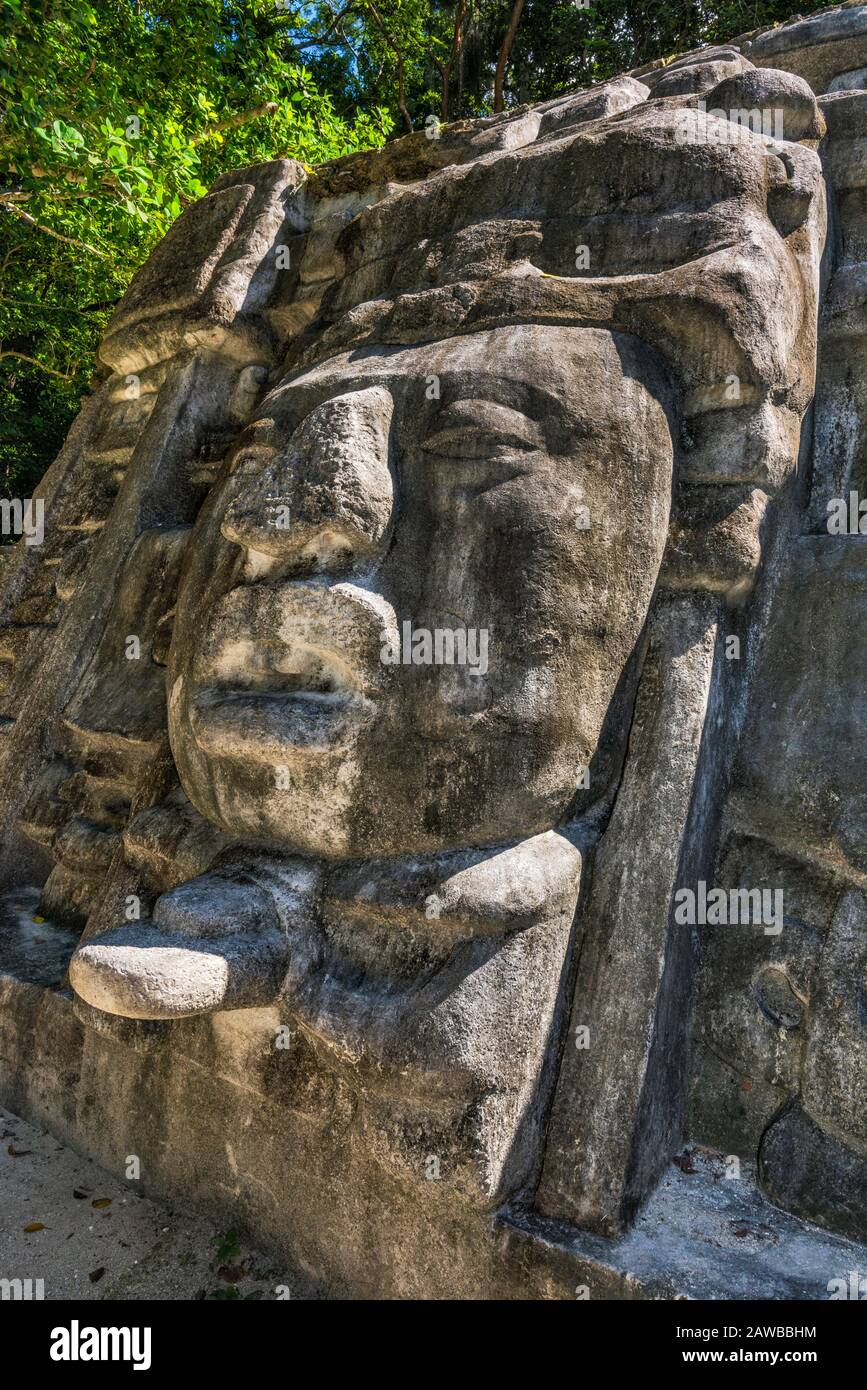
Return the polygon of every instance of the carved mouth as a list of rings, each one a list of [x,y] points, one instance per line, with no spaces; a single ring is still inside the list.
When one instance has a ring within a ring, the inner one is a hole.
[[[339,748],[348,742],[371,706],[361,693],[357,675],[337,653],[309,642],[246,641],[227,644],[215,664],[214,681],[199,688],[192,703],[191,720],[196,740],[205,751],[218,755],[244,755],[258,762],[278,763],[288,748],[310,751]]]
[[[288,584],[239,586],[220,601],[199,653],[189,708],[194,737],[204,751],[217,757],[241,757],[278,766],[297,752],[335,751],[349,743],[374,712],[373,694],[379,678],[382,631],[388,616],[379,597],[350,586]]]
[[[332,649],[308,638],[304,640],[258,640],[227,641],[215,656],[213,688],[229,694],[255,694],[348,700],[360,691],[360,681],[348,662]]]
[[[244,690],[213,687],[199,690],[192,701],[190,715],[193,734],[202,750],[216,757],[242,757],[277,767],[294,752],[333,751],[349,744],[372,710],[371,703],[362,697],[353,698],[344,692],[295,688]]]

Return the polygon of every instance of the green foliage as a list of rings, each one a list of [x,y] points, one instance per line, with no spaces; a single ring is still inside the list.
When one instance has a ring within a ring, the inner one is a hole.
[[[735,0],[731,3],[715,4],[697,0],[592,0],[588,8],[580,8],[566,0],[527,0],[510,66],[510,90],[515,101],[540,101],[651,62],[706,45],[715,45],[750,31],[828,7],[824,0]]]
[[[321,90],[299,55],[280,48],[279,31],[292,14],[260,0],[168,0],[156,7],[119,0],[0,0],[4,41],[0,57],[0,480],[4,493],[28,492],[56,451],[94,368],[93,354],[102,326],[135,270],[185,206],[200,198],[222,170],[286,154],[309,165],[384,141],[392,122],[375,104],[351,116],[339,115],[329,92]]]
[[[345,0],[320,0],[304,7],[306,35],[328,36],[326,45],[309,49],[313,73],[344,77],[345,90],[354,105],[363,108],[372,100],[390,111],[398,135],[406,128],[396,95],[401,57],[404,70],[405,104],[417,129],[429,114],[442,114],[442,68],[453,50],[457,20],[461,20],[459,46],[448,78],[450,119],[490,112],[496,63],[516,0]],[[820,0],[739,0],[718,4],[700,0],[590,0],[586,7],[574,0],[525,0],[507,71],[506,106],[545,99],[606,79],[645,63],[702,46],[719,43],[743,33],[828,7]],[[342,16],[335,27],[335,12]]]
[[[232,1227],[222,1236],[218,1240],[216,1256],[214,1262],[214,1267],[225,1262],[230,1259],[238,1258],[242,1253],[237,1231]]]

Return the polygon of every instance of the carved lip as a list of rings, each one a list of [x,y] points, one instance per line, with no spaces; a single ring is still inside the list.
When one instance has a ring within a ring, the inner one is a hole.
[[[190,718],[194,737],[204,751],[215,756],[237,756],[276,766],[294,751],[334,751],[348,744],[372,711],[371,701],[342,692],[289,689],[251,690],[214,686],[198,689],[191,703]]]
[[[242,694],[309,698],[324,703],[348,702],[360,692],[361,684],[358,674],[344,654],[328,644],[328,640],[307,626],[296,636],[284,626],[278,637],[261,638],[228,636],[215,650],[210,665],[211,678],[203,683],[227,694]]]
[[[334,750],[346,745],[376,708],[370,696],[377,686],[380,668],[379,655],[384,620],[381,599],[353,586],[287,583],[278,585],[242,585],[228,593],[214,611],[196,663],[190,705],[191,724],[199,747],[217,756],[241,756],[278,765],[293,749],[301,751]]]

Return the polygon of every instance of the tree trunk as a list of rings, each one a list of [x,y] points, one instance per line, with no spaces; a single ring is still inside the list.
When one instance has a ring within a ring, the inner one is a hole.
[[[467,0],[459,0],[456,9],[452,50],[447,63],[438,65],[442,76],[441,119],[443,124],[448,123],[449,117],[449,84],[452,70],[456,60],[461,52],[464,39],[464,24],[467,8]]]
[[[505,73],[523,10],[525,0],[515,0],[508,28],[501,47],[495,74],[493,109],[495,113],[504,111],[504,83]]]

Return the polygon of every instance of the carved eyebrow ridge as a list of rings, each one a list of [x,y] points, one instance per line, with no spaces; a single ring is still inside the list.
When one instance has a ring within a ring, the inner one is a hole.
[[[433,424],[433,428],[421,445],[423,449],[433,451],[442,446],[479,433],[485,433],[529,447],[544,446],[545,436],[541,424],[520,411],[486,399],[465,399],[453,402],[442,409]]]

